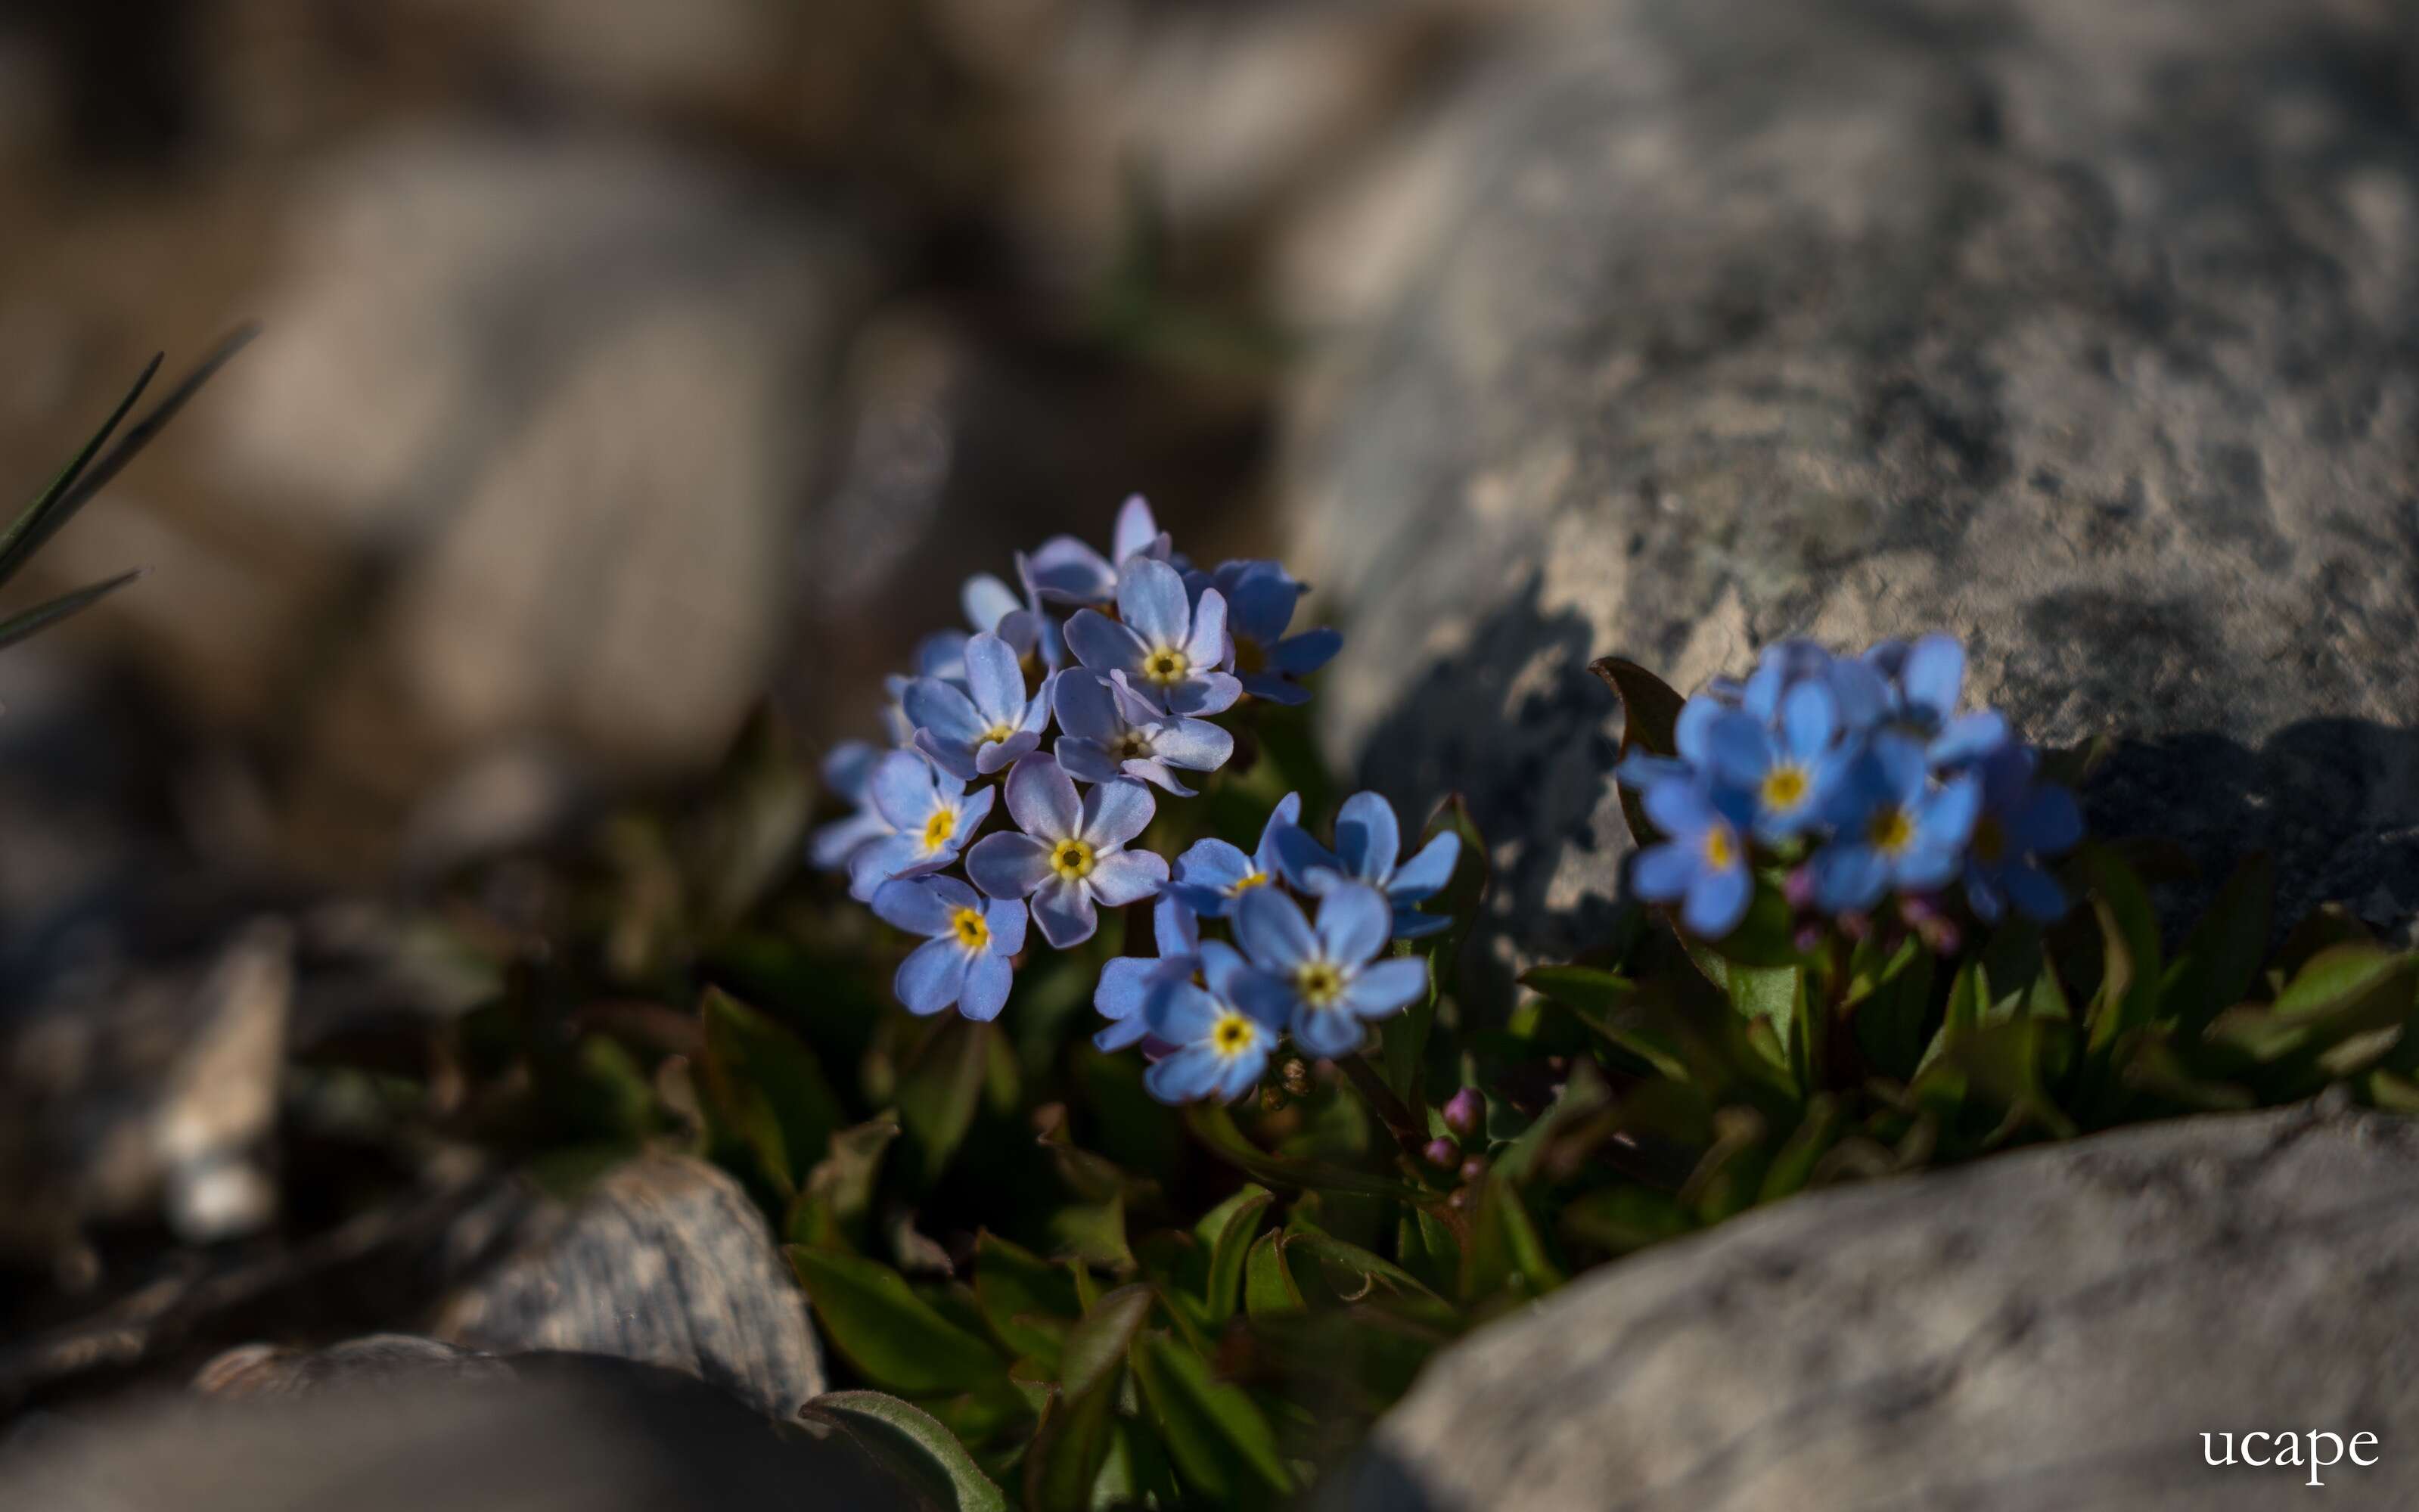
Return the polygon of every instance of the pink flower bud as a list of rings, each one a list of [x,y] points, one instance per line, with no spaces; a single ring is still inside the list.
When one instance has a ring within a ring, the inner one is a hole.
[[[1460,1159],[1459,1148],[1452,1140],[1441,1137],[1431,1141],[1425,1146],[1423,1154],[1429,1164],[1441,1169],[1451,1169]]]
[[[1486,1111],[1484,1098],[1475,1088],[1463,1087],[1442,1106],[1441,1115],[1444,1123],[1456,1135],[1468,1136],[1476,1134],[1483,1125]]]

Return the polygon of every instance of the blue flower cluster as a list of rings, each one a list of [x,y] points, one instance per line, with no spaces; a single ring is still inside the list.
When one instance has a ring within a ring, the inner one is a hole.
[[[1676,757],[1633,753],[1615,771],[1617,780],[1641,793],[1644,813],[1662,838],[1637,856],[1630,886],[1645,901],[1678,904],[1683,925],[1701,937],[1718,938],[1735,929],[1750,907],[1759,866],[1785,867],[1783,893],[1802,914],[1857,921],[1895,893],[1909,922],[1939,920],[1941,893],[1961,881],[1971,913],[1987,923],[2011,911],[2043,921],[2063,916],[2070,902],[2042,861],[2079,843],[2084,829],[2073,794],[2038,778],[2039,758],[1991,708],[1961,712],[1964,652],[1957,639],[1938,633],[1911,643],[1886,640],[1851,658],[1795,639],[1768,646],[1747,680],[1718,679],[1685,703],[1675,730]]]
[[[1458,843],[1443,835],[1404,862],[1395,814],[1374,794],[1346,803],[1330,850],[1301,828],[1298,797],[1277,805],[1255,855],[1206,839],[1170,861],[1137,843],[1157,816],[1157,793],[1183,799],[1235,755],[1234,734],[1214,721],[1247,698],[1291,705],[1310,697],[1300,682],[1341,649],[1333,630],[1290,631],[1302,586],[1274,561],[1231,561],[1209,572],[1191,566],[1137,496],[1120,510],[1109,554],[1064,535],[1015,559],[1017,588],[987,574],[969,580],[960,597],[971,630],[939,632],[917,647],[914,674],[889,679],[888,749],[852,741],[825,760],[825,783],[855,810],[813,834],[809,852],[816,866],[848,873],[851,894],[898,929],[927,937],[900,965],[893,990],[909,1011],[991,1019],[1003,1009],[1030,923],[1052,948],[1073,949],[1094,936],[1101,911],[1153,899],[1159,956],[1115,959],[1104,967],[1094,1000],[1109,1023],[1096,1040],[1106,1050],[1139,1045],[1154,1059],[1147,1085],[1167,1102],[1238,1096],[1257,1079],[1283,1034],[1325,1057],[1357,1048],[1364,1021],[1401,1009],[1426,986],[1423,961],[1379,957],[1389,943],[1445,926],[1416,907],[1445,886]],[[1234,943],[1201,939],[1203,918],[1225,921]],[[1315,923],[1296,897],[1317,903]]]

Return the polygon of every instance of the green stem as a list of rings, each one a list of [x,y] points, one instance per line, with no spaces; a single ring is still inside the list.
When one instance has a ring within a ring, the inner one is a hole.
[[[1368,1107],[1387,1128],[1407,1155],[1416,1163],[1425,1161],[1425,1131],[1415,1122],[1410,1107],[1387,1087],[1379,1071],[1363,1051],[1338,1057],[1335,1063]]]

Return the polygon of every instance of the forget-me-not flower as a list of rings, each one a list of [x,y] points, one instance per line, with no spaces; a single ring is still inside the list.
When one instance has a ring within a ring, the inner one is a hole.
[[[2040,857],[2065,852],[2080,841],[2085,828],[2073,793],[2060,785],[2035,781],[2038,755],[2029,748],[2011,740],[1983,757],[1975,769],[1981,785],[1981,808],[1966,847],[1964,890],[1978,918],[1995,922],[2008,907],[2037,921],[2050,922],[2065,916],[2070,903],[2062,887],[2040,863]]]
[[[1280,875],[1279,836],[1297,823],[1301,807],[1300,794],[1289,794],[1271,810],[1254,853],[1247,855],[1223,839],[1205,838],[1188,848],[1175,861],[1169,891],[1195,914],[1207,918],[1225,918],[1243,893],[1271,883]]]
[[[1348,796],[1339,810],[1335,826],[1336,850],[1330,852],[1296,824],[1276,835],[1275,851],[1287,881],[1305,893],[1319,897],[1348,882],[1362,884],[1384,895],[1392,910],[1392,934],[1398,938],[1416,938],[1443,930],[1452,923],[1448,917],[1418,913],[1416,905],[1438,893],[1450,880],[1459,854],[1459,837],[1448,829],[1437,835],[1412,857],[1397,866],[1401,839],[1397,816],[1382,797],[1369,791]]]
[[[967,679],[964,690],[936,678],[920,678],[909,686],[904,702],[905,712],[916,726],[915,746],[941,768],[967,781],[999,771],[1038,746],[1050,716],[1050,688],[1046,681],[1041,690],[1028,696],[1018,653],[998,636],[987,632],[971,638],[963,651]]]
[[[1175,774],[1175,768],[1206,772],[1223,766],[1234,751],[1233,736],[1225,730],[1206,720],[1165,713],[1131,688],[1118,673],[1106,680],[1085,669],[1071,669],[1056,677],[1054,702],[1062,734],[1054,747],[1058,761],[1071,776],[1085,782],[1103,782],[1126,776],[1148,781],[1181,797],[1195,795]]]
[[[1064,628],[1069,645],[1078,661],[1103,676],[1122,671],[1131,687],[1171,714],[1198,716],[1219,713],[1232,706],[1241,694],[1240,683],[1225,670],[1230,661],[1225,598],[1215,589],[1204,590],[1196,606],[1190,600],[1179,573],[1166,563],[1138,557],[1125,563],[1117,585],[1117,621],[1087,609],[1078,610]]]
[[[1117,517],[1111,555],[1104,558],[1089,545],[1071,535],[1055,536],[1032,553],[1025,563],[1031,580],[1041,598],[1066,604],[1101,605],[1116,601],[1123,571],[1131,561],[1144,559],[1166,563],[1172,555],[1172,543],[1166,532],[1160,531],[1146,500],[1138,494],[1126,499]]]
[[[1426,962],[1415,957],[1376,959],[1392,933],[1392,911],[1383,894],[1356,882],[1333,886],[1320,901],[1316,928],[1290,896],[1273,887],[1254,888],[1238,901],[1234,917],[1234,936],[1251,964],[1233,977],[1234,1005],[1263,1024],[1288,1024],[1296,1040],[1314,1055],[1332,1058],[1353,1052],[1364,1041],[1364,1022],[1398,1011],[1427,988]]]
[[[869,903],[882,884],[894,878],[920,876],[948,867],[991,810],[995,795],[989,787],[968,795],[965,781],[935,768],[914,750],[895,750],[881,756],[867,783],[873,809],[891,828],[890,835],[860,845],[849,857],[852,897]]]
[[[1051,946],[1064,949],[1090,938],[1098,927],[1097,906],[1121,906],[1156,894],[1168,877],[1167,862],[1155,854],[1123,848],[1148,825],[1156,808],[1148,788],[1125,778],[1099,784],[1079,797],[1073,781],[1051,756],[1035,752],[1012,766],[1005,784],[1009,811],[1024,832],[992,834],[975,844],[967,856],[967,873],[985,893],[996,898],[1029,898],[1035,921]]]
[[[1093,996],[1094,1007],[1109,1023],[1093,1037],[1098,1049],[1116,1052],[1143,1041],[1146,1055],[1155,1050],[1146,1011],[1154,989],[1163,979],[1201,977],[1217,995],[1226,995],[1226,979],[1242,964],[1240,954],[1225,942],[1199,940],[1197,918],[1172,893],[1163,892],[1152,913],[1158,957],[1121,956],[1104,964]]]
[[[1632,889],[1644,901],[1665,903],[1680,901],[1683,925],[1702,938],[1720,938],[1736,927],[1750,903],[1754,886],[1748,865],[1746,832],[1750,810],[1744,793],[1712,786],[1701,779],[1678,779],[1656,783],[1645,791],[1643,802],[1647,816],[1666,840],[1639,853],[1632,873]]]
[[[1839,779],[1827,805],[1835,837],[1810,859],[1814,903],[1826,913],[1869,909],[1890,888],[1920,893],[1940,887],[1957,876],[1980,808],[1980,785],[1972,776],[1958,776],[1933,787],[1924,746],[1910,737],[1887,730],[1876,733]]]
[[[851,816],[818,826],[809,840],[810,863],[820,870],[841,870],[859,847],[895,833],[894,828],[873,805],[870,789],[872,771],[884,753],[869,742],[852,740],[834,745],[820,768],[826,790],[856,809]]]
[[[1799,833],[1821,818],[1825,800],[1846,759],[1833,748],[1837,729],[1836,703],[1826,681],[1809,679],[1791,686],[1780,700],[1779,728],[1743,708],[1727,712],[1716,720],[1706,740],[1712,769],[1718,782],[1745,793],[1752,805],[1752,827],[1759,838],[1775,841]]]
[[[1286,1011],[1265,995],[1252,1005],[1240,1001],[1234,992],[1248,969],[1232,964],[1222,969],[1205,968],[1205,980],[1197,985],[1189,976],[1163,976],[1153,987],[1146,1013],[1149,1036],[1176,1048],[1145,1071],[1145,1086],[1154,1098],[1172,1104],[1210,1098],[1232,1103],[1258,1081],[1286,1025]]]
[[[1887,640],[1868,651],[1863,660],[1887,679],[1891,717],[1925,740],[1927,758],[1934,767],[1948,768],[1977,760],[2010,739],[2005,720],[1997,711],[1986,708],[1961,715],[1957,712],[1964,670],[1963,643],[1943,632],[1923,637],[1911,645]]]
[[[1325,666],[1341,649],[1342,637],[1333,629],[1320,628],[1287,636],[1299,597],[1307,590],[1278,563],[1265,560],[1228,561],[1210,574],[1187,574],[1187,587],[1196,599],[1204,590],[1213,588],[1226,600],[1228,633],[1233,643],[1236,673],[1244,692],[1274,703],[1291,705],[1307,702],[1311,694],[1295,680]]]
[[[976,1021],[995,1018],[1006,1001],[1012,980],[1011,958],[1023,949],[1026,926],[1025,904],[1012,900],[985,900],[957,877],[936,876],[884,883],[871,901],[876,915],[900,929],[930,937],[903,960],[894,978],[894,993],[912,1013],[929,1016],[955,1004],[963,1016]]]
[[[1616,765],[1613,775],[1618,782],[1642,792],[1665,781],[1688,779],[1704,770],[1711,761],[1707,736],[1716,721],[1738,707],[1731,699],[1715,692],[1703,692],[1687,700],[1676,720],[1674,734],[1675,756],[1659,756],[1641,749],[1633,751]]]

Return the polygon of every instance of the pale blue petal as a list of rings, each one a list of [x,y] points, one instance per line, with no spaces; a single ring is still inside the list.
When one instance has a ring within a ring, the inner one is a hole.
[[[1118,1021],[1135,1017],[1142,1011],[1151,989],[1153,976],[1163,964],[1159,960],[1137,956],[1117,957],[1103,964],[1091,1003],[1103,1018]]]
[[[1384,895],[1375,888],[1355,883],[1334,887],[1320,901],[1316,933],[1327,960],[1349,965],[1369,960],[1383,948],[1392,932],[1392,909]]]
[[[1248,639],[1265,648],[1275,646],[1290,621],[1300,596],[1299,587],[1271,563],[1230,575],[1222,569],[1220,590],[1227,601],[1229,628],[1238,639]]]
[[[975,764],[978,775],[987,776],[998,772],[1037,749],[1040,742],[1039,735],[1030,732],[1019,732],[1004,741],[985,742],[978,750]]]
[[[1148,788],[1134,781],[1119,781],[1100,784],[1084,796],[1080,804],[1078,836],[1101,851],[1126,844],[1148,825],[1157,807]]]
[[[810,863],[821,871],[842,868],[858,847],[894,833],[893,827],[876,812],[863,811],[818,827],[811,836],[809,852]]]
[[[1153,741],[1155,757],[1168,764],[1196,771],[1213,771],[1224,765],[1233,755],[1234,743],[1232,734],[1222,727],[1204,720],[1179,717],[1156,730]]]
[[[2070,901],[2062,887],[2051,876],[2037,867],[2020,863],[2009,870],[2004,880],[2011,900],[2018,909],[2029,918],[2043,922],[2055,922],[2069,911]]]
[[[1067,622],[1063,631],[1069,649],[1084,666],[1101,674],[1121,670],[1138,677],[1149,648],[1125,625],[1088,609],[1082,609]]]
[[[1220,1068],[1218,1057],[1205,1048],[1191,1047],[1154,1064],[1145,1072],[1146,1088],[1155,1099],[1169,1104],[1179,1104],[1202,1099],[1210,1093],[1215,1084]]]
[[[1115,523],[1111,562],[1121,564],[1130,558],[1151,551],[1160,532],[1151,510],[1143,495],[1138,493],[1129,497],[1121,505]]]
[[[1097,911],[1089,892],[1082,884],[1071,881],[1051,873],[1033,892],[1030,902],[1032,917],[1047,943],[1063,950],[1089,939],[1098,928]]]
[[[1207,1039],[1222,1011],[1220,1005],[1199,987],[1182,979],[1163,979],[1154,982],[1144,1013],[1152,1033],[1169,1043],[1191,1044]]]
[[[1256,965],[1279,972],[1289,971],[1317,953],[1317,938],[1301,909],[1289,897],[1268,887],[1250,889],[1238,902],[1233,912],[1235,940]]]
[[[909,719],[917,729],[928,730],[944,742],[951,744],[971,744],[990,725],[963,690],[932,678],[918,678],[908,685],[901,702]]]
[[[978,748],[971,743],[962,744],[947,741],[929,729],[917,729],[914,736],[914,749],[942,771],[962,780],[971,780],[983,775],[977,760]]]
[[[1241,684],[1230,672],[1215,671],[1191,677],[1169,687],[1164,706],[1172,713],[1179,715],[1205,716],[1221,713],[1232,707],[1241,695]]]
[[[1350,1054],[1359,1048],[1365,1038],[1362,1021],[1342,1006],[1316,1009],[1299,1006],[1290,1024],[1294,1037],[1305,1050],[1317,1057],[1334,1058]]]
[[[1390,875],[1399,853],[1400,832],[1393,808],[1375,792],[1361,792],[1348,796],[1340,809],[1335,826],[1335,852],[1348,872],[1363,881],[1379,885]]]
[[[1995,710],[1984,709],[1953,717],[1929,746],[1926,755],[1934,765],[1948,766],[1982,758],[2007,743],[2011,734],[2004,717]]]
[[[1448,916],[1427,914],[1398,906],[1394,913],[1394,938],[1409,940],[1426,937],[1441,932],[1451,926],[1453,919]]]
[[[1721,781],[1750,788],[1760,781],[1771,764],[1773,754],[1769,733],[1763,720],[1743,710],[1728,710],[1711,722],[1703,740],[1711,769]]]
[[[1203,593],[1198,604],[1192,609],[1190,632],[1183,643],[1188,661],[1197,674],[1225,668],[1231,664],[1231,647],[1227,637],[1225,602],[1222,594],[1213,589]]]
[[[1110,685],[1097,674],[1079,671],[1063,673],[1055,680],[1053,698],[1058,721],[1065,734],[1097,742],[1108,742],[1122,733],[1128,722],[1119,717]]]
[[[1168,869],[1165,859],[1151,852],[1120,850],[1101,856],[1089,876],[1085,879],[1093,896],[1104,906],[1120,907],[1157,894],[1167,880]]]
[[[913,871],[925,857],[919,837],[898,836],[871,842],[859,848],[850,858],[851,897],[870,903],[882,884]]]
[[[1339,858],[1319,844],[1301,825],[1288,824],[1274,832],[1272,847],[1265,838],[1263,848],[1273,848],[1278,872],[1287,884],[1302,891],[1314,893],[1323,889],[1325,883],[1314,880],[1317,873],[1342,873],[1343,865]]]
[[[1062,736],[1054,746],[1055,756],[1060,767],[1075,780],[1090,783],[1112,782],[1125,775],[1122,763],[1096,741],[1085,738]]]
[[[985,573],[969,578],[962,587],[961,606],[969,623],[978,632],[999,633],[1000,623],[1009,615],[1023,610],[1025,605],[1018,594],[997,577]]]
[[[1023,831],[1043,840],[1057,841],[1078,837],[1083,821],[1083,805],[1071,779],[1047,755],[1031,755],[1017,763],[1005,781],[1006,797],[1009,814]]]
[[[1934,725],[1944,723],[1954,714],[1961,695],[1965,656],[1961,643],[1952,636],[1937,633],[1923,637],[1907,652],[1900,681],[1908,707],[1924,715]]]
[[[1952,779],[1922,802],[1916,814],[1918,832],[1924,843],[1934,843],[1952,848],[1962,846],[1970,835],[1980,810],[1980,785],[1969,777]]]
[[[985,953],[975,958],[967,967],[958,1004],[960,1013],[968,1020],[986,1021],[995,1018],[1004,1007],[1012,984],[1012,971],[1008,955]]]
[[[936,801],[932,768],[924,759],[911,751],[895,751],[886,754],[874,767],[869,787],[874,807],[897,830],[919,832],[930,817]]]
[[[1298,996],[1286,976],[1247,966],[1228,971],[1223,989],[1227,1001],[1245,1012],[1265,1023],[1282,1025],[1288,1023],[1299,1006]]]
[[[1810,863],[1814,887],[1814,900],[1818,908],[1826,913],[1868,909],[1880,899],[1889,884],[1888,860],[1871,845],[1849,842],[1837,842],[1816,853]]]
[[[1164,563],[1144,558],[1125,563],[1120,570],[1117,594],[1120,621],[1148,648],[1181,648],[1185,643],[1192,615],[1182,581],[1176,570]]]
[[[970,963],[970,954],[950,938],[935,938],[918,947],[903,960],[894,978],[894,992],[899,1001],[914,1014],[928,1015],[941,1011],[959,998]]]
[[[1231,1103],[1247,1093],[1257,1082],[1265,1068],[1269,1053],[1268,1042],[1265,1039],[1249,1049],[1222,1061],[1223,1068],[1212,1092],[1221,1101]]]
[[[1650,822],[1661,832],[1675,839],[1699,834],[1718,819],[1707,795],[1699,784],[1690,782],[1667,782],[1646,789],[1642,803]]]
[[[1667,903],[1682,896],[1700,869],[1701,852],[1693,843],[1672,842],[1652,846],[1640,853],[1632,870],[1631,887],[1639,897],[1649,902]]]
[[[1022,723],[1030,699],[1016,653],[996,635],[986,633],[973,637],[965,649],[970,701],[986,727],[1004,723],[1013,727]]]
[[[1263,671],[1237,673],[1238,682],[1245,694],[1280,706],[1297,706],[1309,702],[1311,696],[1309,690],[1277,673]]]
[[[1203,978],[1212,995],[1241,1006],[1235,995],[1234,982],[1238,975],[1250,969],[1240,951],[1224,942],[1212,940],[1198,944],[1197,958]],[[1281,1011],[1269,1021],[1275,1026],[1282,1028],[1287,1012]]]
[[[2022,848],[2046,855],[2059,854],[2079,843],[2084,832],[2083,819],[2072,792],[2059,785],[2042,785],[2029,795],[2012,825],[2013,838]]]
[[[1197,795],[1196,790],[1185,785],[1166,764],[1155,758],[1131,758],[1122,763],[1119,775],[1161,789],[1176,796],[1188,797]]]
[[[990,936],[989,950],[1003,957],[1011,956],[1024,949],[1027,920],[1027,910],[1023,903],[1009,898],[990,901],[984,912]],[[970,900],[974,889],[960,887]],[[950,883],[955,879],[942,878],[943,883]]]
[[[1282,831],[1298,825],[1302,801],[1300,793],[1289,793],[1274,806],[1266,822],[1256,848],[1254,859],[1257,870],[1267,875],[1276,875],[1281,868],[1275,848],[1276,838]]]
[[[1114,594],[1117,578],[1116,569],[1092,548],[1075,537],[1062,535],[1047,541],[1025,560],[1025,566],[1039,595],[1054,602],[1089,604],[1108,601]]]
[[[1437,894],[1450,880],[1459,856],[1460,838],[1455,831],[1445,830],[1437,834],[1409,861],[1397,868],[1385,891],[1398,903],[1416,903]]]
[[[1050,843],[1026,835],[1002,832],[984,837],[966,853],[966,872],[977,887],[994,898],[1015,899],[1026,896],[1054,875],[1049,863]]]
[[[832,794],[852,804],[858,804],[864,800],[872,773],[884,752],[878,748],[863,740],[847,740],[835,745],[827,753],[820,768],[824,786]]]
[[[1725,705],[1711,697],[1701,694],[1687,700],[1676,721],[1674,738],[1675,753],[1680,760],[1693,765],[1703,766],[1707,760],[1705,739],[1714,721],[1727,710]]]
[[[1403,957],[1376,962],[1358,974],[1345,990],[1343,1004],[1356,1015],[1365,1019],[1393,1014],[1425,994],[1429,985],[1427,961],[1418,957]]]
[[[1240,849],[1222,840],[1205,839],[1197,841],[1177,857],[1172,874],[1178,881],[1225,888],[1240,881],[1254,869],[1252,862]]]
[[[1742,865],[1702,873],[1688,887],[1682,910],[1683,923],[1692,932],[1705,938],[1718,938],[1730,933],[1744,916],[1752,894],[1752,879]]]
[[[1839,726],[1834,697],[1824,683],[1810,680],[1798,683],[1786,693],[1781,705],[1781,728],[1786,750],[1801,761],[1811,759],[1828,748]]]
[[[1322,627],[1287,638],[1266,651],[1266,663],[1270,671],[1298,677],[1317,671],[1333,659],[1340,651],[1343,641],[1341,634],[1333,629]]]

